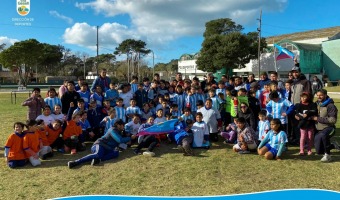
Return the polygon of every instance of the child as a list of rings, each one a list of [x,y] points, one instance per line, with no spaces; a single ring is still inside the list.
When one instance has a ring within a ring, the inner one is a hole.
[[[49,157],[52,157],[53,155],[52,148],[50,147],[50,143],[48,142],[47,135],[48,134],[46,130],[45,129],[45,124],[43,120],[36,120],[37,122],[37,132],[39,133],[40,139],[42,143],[43,147],[41,149],[39,153],[40,153],[40,157],[42,160],[46,160],[48,156]]]
[[[165,93],[168,93],[168,88],[166,88],[165,84],[165,80],[160,80],[160,84],[158,88],[158,93],[159,95],[163,95],[164,97]]]
[[[155,154],[153,151],[156,146],[159,145],[159,138],[156,138],[159,136],[153,135],[147,135],[143,136],[139,136],[138,139],[138,146],[134,149],[134,153],[137,155],[141,155],[142,154],[141,151],[142,148],[148,148],[148,150],[144,152],[143,151],[143,155],[148,156],[155,156]],[[147,128],[152,126],[154,123],[154,119],[152,116],[148,118],[147,123],[141,125],[138,131],[139,132],[140,132]]]
[[[138,90],[134,93],[134,98],[135,98],[137,103],[135,104],[140,108],[142,108],[144,104],[148,102],[148,96],[147,98],[148,93],[143,89],[143,85],[141,82],[138,86]]]
[[[65,119],[65,115],[61,112],[62,110],[61,105],[57,104],[54,106],[54,111],[51,115],[54,119],[55,120],[61,120],[63,122]]]
[[[178,109],[181,111],[183,111],[184,107],[185,96],[183,92],[183,89],[181,85],[177,85],[176,89],[176,93],[174,97],[174,102],[178,105]]]
[[[87,113],[86,111],[83,111],[79,112],[80,119],[79,122],[80,127],[81,125],[82,130],[82,134],[79,136],[83,137],[79,139],[82,141],[95,141],[93,140],[97,139],[95,134],[92,130],[92,128],[88,120],[87,119]]]
[[[116,100],[119,96],[119,94],[117,90],[115,88],[115,83],[111,82],[109,86],[111,88],[105,92],[104,99],[109,101],[111,107],[117,106],[116,105]]]
[[[34,88],[32,92],[32,93],[31,97],[25,100],[22,104],[22,106],[28,106],[28,108],[27,119],[31,120],[35,120],[38,116],[42,114],[41,109],[46,105],[43,98],[41,98],[40,93],[40,88]]]
[[[192,114],[194,117],[197,111],[196,102],[197,104],[197,88],[195,87],[189,87],[187,93],[188,91],[188,93],[185,99],[185,104],[187,108],[190,108]]]
[[[315,121],[311,119],[312,116],[316,116],[317,114],[317,106],[316,104],[312,102],[310,95],[307,93],[303,93],[300,95],[301,101],[301,102],[297,104],[296,105],[296,112],[295,117],[299,122],[298,127],[300,130],[300,156],[304,155],[304,149],[305,141],[307,144],[307,151],[308,155],[312,155],[312,150],[314,134]]]
[[[209,99],[211,99],[212,103],[212,107],[215,108],[218,112],[219,108],[220,102],[217,95],[216,96],[215,91],[214,89],[210,89],[208,93],[209,93]]]
[[[185,108],[184,110],[184,114],[179,117],[180,120],[184,122],[184,126],[187,126],[185,122],[189,119],[194,120],[194,117],[191,113],[191,112],[190,108]]]
[[[178,146],[178,148],[182,153],[183,151],[183,156],[195,156],[191,147],[193,140],[193,132],[191,129],[193,125],[194,121],[189,119],[186,121],[187,127],[184,128],[181,123],[175,127],[175,132],[176,132],[174,137]]]
[[[142,114],[140,108],[137,106],[136,105],[137,101],[136,103],[136,99],[132,98],[130,101],[130,106],[126,108],[126,114],[128,121],[131,121],[135,113],[136,114],[140,115]]]
[[[63,122],[59,120],[55,120],[55,121],[48,125],[44,127],[46,134],[47,141],[49,145],[52,149],[56,148],[58,151],[59,152],[63,153],[65,152],[63,147],[64,143],[62,137],[59,135],[63,132],[62,127]]]
[[[20,167],[24,166],[27,162],[27,158],[23,149],[23,137],[25,136],[25,132],[23,132],[23,130],[25,126],[23,123],[19,122],[15,122],[13,126],[14,132],[8,138],[5,145],[5,154],[4,152],[6,162],[9,167],[12,168]]]
[[[288,100],[292,99],[291,98],[291,87],[292,81],[291,80],[287,80],[285,83],[285,87],[284,98]]]
[[[71,151],[71,154],[76,154],[77,150],[81,144],[79,139],[79,135],[83,134],[82,133],[81,125],[80,127],[77,123],[79,122],[80,118],[80,117],[79,113],[73,114],[72,116],[72,112],[74,109],[74,104],[72,101],[70,104],[70,108],[67,117],[67,125],[65,129],[63,134],[63,138],[65,143],[65,152],[67,152]]]
[[[252,128],[247,126],[246,125],[246,119],[242,117],[241,117],[237,119],[237,145],[236,143],[233,147],[234,152],[238,152],[240,154],[245,154],[250,153],[250,150],[256,150],[257,146],[255,140],[254,132]]]
[[[229,124],[228,125],[225,130],[225,132],[221,132],[221,136],[226,140],[222,143],[226,144],[231,143],[229,144],[234,144],[236,140],[237,132],[237,118],[234,118],[234,122]]]
[[[162,123],[166,121],[166,117],[165,119],[163,112],[163,109],[158,109],[160,110],[157,110],[156,114],[156,118],[154,119],[154,123],[157,124]],[[159,136],[161,140],[165,140],[167,139],[167,135],[165,134],[160,134]]]
[[[124,107],[123,106],[123,100],[124,102],[123,98],[120,98],[120,96],[117,100],[116,104],[117,104],[114,108],[116,111],[116,115],[118,119],[122,119],[125,124],[126,121],[126,111]]]
[[[151,115],[152,117],[152,112],[150,111],[150,107],[148,103],[144,103],[143,105],[143,109],[141,111],[142,115],[141,113],[141,121],[145,120],[146,121]]]
[[[104,100],[103,102],[102,113],[106,116],[108,116],[108,112],[111,108],[110,101],[108,100]]]
[[[39,156],[42,156],[42,153],[46,153],[44,152],[40,153],[40,149],[41,151],[43,146],[42,141],[39,133],[37,130],[37,122],[34,120],[28,120],[26,125],[28,129],[25,134],[23,141],[23,150],[25,151],[26,155],[26,157],[28,157],[30,162],[34,167],[40,165],[41,165],[41,160],[40,162]]]
[[[177,118],[181,116],[181,113],[178,109],[178,105],[176,104],[172,104],[170,109],[170,113],[172,117],[173,116]]]
[[[261,108],[261,110],[265,110],[266,109],[266,105],[269,101],[270,100],[269,96],[270,92],[270,84],[268,83],[267,82],[264,86],[263,90],[260,92],[259,97],[260,104]]]
[[[278,92],[276,91],[269,93],[269,97],[271,100],[267,103],[266,107],[267,111],[267,115],[268,117],[277,118],[281,120],[281,123],[283,127],[283,130],[287,130],[287,121],[288,123],[287,116],[292,113],[293,113],[295,108],[293,104],[289,101],[287,99],[281,98],[279,96]]]
[[[137,139],[137,136],[136,136],[138,132],[140,125],[141,127],[140,122],[140,115],[136,114],[134,114],[131,121],[124,125],[125,129],[125,130],[127,134],[131,137],[131,140],[132,142]]]
[[[203,106],[204,108],[204,101],[200,100],[198,100],[196,104],[197,108],[197,110],[200,110]]]
[[[43,114],[38,116],[36,119],[37,120],[43,120],[46,125],[50,124],[54,121],[54,117],[51,114],[51,109],[49,105],[45,105],[45,107],[43,109]]]
[[[91,94],[88,88],[88,84],[85,82],[83,83],[81,83],[80,88],[80,90],[76,91],[79,93],[80,97],[80,98],[84,100],[84,108],[87,109],[89,108],[90,98]]]
[[[270,129],[270,124],[266,116],[266,112],[264,111],[260,111],[258,115],[259,120],[257,129],[258,131],[258,140],[261,142],[263,140]]]
[[[59,105],[61,105],[61,101],[60,98],[58,98],[56,91],[54,88],[50,88],[48,91],[47,95],[49,96],[44,99],[45,104],[50,106],[51,109],[55,107],[54,106],[58,104]]]
[[[286,134],[280,127],[281,127],[281,123],[280,119],[274,118],[270,123],[271,130],[269,131],[265,137],[261,142],[258,148],[258,154],[260,155],[264,155],[267,160],[273,160],[271,159],[281,160],[281,156],[285,148],[285,143],[287,143],[288,142]]]
[[[113,108],[111,108],[108,112],[108,116],[107,116],[104,118],[103,119],[100,123],[101,128],[102,127],[106,127],[104,129],[104,135],[112,126],[113,128],[113,126],[115,122],[118,118],[116,116],[116,110]]]
[[[158,109],[160,110],[157,110],[156,114],[156,118],[154,119],[154,123],[157,124],[161,123],[166,121],[166,119],[163,114],[163,109]]]
[[[225,92],[226,88],[225,90],[225,83],[223,81],[219,81],[218,84],[218,88],[216,90],[216,95],[219,95],[217,94],[222,93],[223,95],[227,94]]]
[[[193,147],[202,147],[206,145],[210,146],[209,143],[209,130],[208,126],[203,120],[203,116],[201,112],[197,112],[196,117],[196,121],[191,128],[191,129],[193,133]]]
[[[85,103],[84,99],[80,98],[82,99],[78,99],[77,103],[77,107],[74,111],[73,114],[83,111],[84,111],[88,110],[85,108]]]
[[[90,101],[94,101],[92,100],[96,101],[96,104],[98,108],[102,107],[103,106],[103,102],[104,98],[102,94],[102,89],[100,85],[97,85],[95,89],[95,91],[90,97]]]
[[[104,117],[104,114],[103,114],[101,109],[99,108],[97,108],[96,103],[95,101],[91,101],[89,105],[89,109],[87,112],[87,119],[89,122],[91,126],[94,133],[99,137],[101,137],[104,133],[104,129],[101,129],[100,124],[100,123]]]

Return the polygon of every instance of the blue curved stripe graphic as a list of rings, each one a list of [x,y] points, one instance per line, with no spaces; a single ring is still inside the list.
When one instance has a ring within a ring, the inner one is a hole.
[[[207,196],[181,197],[179,196],[175,197],[147,196],[136,196],[102,195],[77,196],[68,197],[54,198],[56,200],[88,200],[92,199],[107,200],[143,200],[147,199],[156,200],[172,200],[176,199],[177,200],[187,199],[210,200],[250,200],[248,199],[255,200],[266,200],[270,199],[281,200],[292,200],[296,199],[319,200],[327,199],[332,200],[336,200],[340,199],[340,192],[327,190],[311,189],[289,189],[291,190],[270,191],[254,193],[244,194],[231,195],[219,196]]]

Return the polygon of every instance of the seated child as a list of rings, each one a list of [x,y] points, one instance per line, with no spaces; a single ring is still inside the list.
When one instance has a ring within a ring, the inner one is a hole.
[[[258,154],[260,155],[264,155],[264,157],[268,160],[276,159],[277,160],[281,160],[281,156],[285,148],[285,144],[288,142],[286,133],[282,130],[281,129],[281,123],[280,119],[276,118],[272,119],[270,123],[271,129],[266,135],[259,145],[258,150]]]
[[[256,150],[257,146],[255,140],[255,134],[252,128],[247,126],[246,127],[246,122],[245,118],[241,117],[237,119],[237,128],[238,126],[237,133],[237,145],[236,143],[233,147],[234,152],[238,152],[241,154],[251,153],[250,152],[250,150]]]
[[[224,132],[223,130],[221,133],[221,136],[225,139],[224,144],[229,144],[227,143],[233,144],[235,143],[237,135],[237,118],[234,118],[234,122],[229,124],[226,128]]]
[[[144,152],[143,151],[143,155],[148,156],[155,156],[155,154],[153,151],[155,147],[159,144],[160,140],[158,136],[156,135],[144,135],[138,137],[138,146],[134,149],[134,153],[138,155],[142,155],[141,150],[143,148],[148,148],[148,150]],[[149,117],[147,123],[141,125],[138,131],[139,132],[140,132],[147,128],[152,126],[154,123],[154,119],[151,115],[151,117]]]
[[[127,135],[131,137],[131,142],[135,142],[133,141],[137,140],[137,134],[139,129],[141,125],[140,124],[140,115],[136,114],[134,114],[132,118],[132,121],[131,121],[126,124],[125,125],[125,130],[127,134]]]
[[[25,132],[23,132],[23,130],[25,126],[23,123],[19,122],[15,122],[13,126],[14,132],[8,138],[5,145],[5,154],[4,152],[6,162],[9,167],[12,168],[20,167],[24,166],[27,162],[27,158],[23,149],[23,137],[25,136]]]
[[[63,134],[64,146],[65,152],[67,152],[71,151],[71,154],[76,154],[77,150],[83,150],[83,143],[82,145],[79,139],[79,135],[82,134],[82,128],[77,123],[79,122],[80,118],[80,117],[79,113],[74,113],[76,114],[72,115],[74,108],[74,104],[75,103],[71,102],[67,117],[67,124]]]
[[[35,167],[36,166],[41,165],[41,162],[39,158],[50,152],[48,148],[43,146],[41,138],[39,133],[37,130],[37,122],[34,120],[28,120],[26,125],[28,129],[25,134],[24,138],[23,139],[23,148],[26,153],[26,155],[29,159],[30,163]]]
[[[186,121],[187,127],[184,128],[181,122],[175,127],[175,135],[174,137],[178,146],[178,149],[182,152],[184,156],[194,156],[194,153],[191,147],[193,140],[193,132],[191,129],[193,125],[194,121],[189,119]]]
[[[49,143],[47,137],[47,131],[45,129],[45,124],[43,120],[42,119],[40,120],[36,120],[37,122],[37,132],[39,133],[41,142],[42,142],[43,147],[42,148],[40,151],[40,157],[42,160],[46,160],[48,156],[49,157],[53,157],[53,153],[52,149],[49,145]],[[44,151],[46,152],[43,152]]]
[[[45,127],[47,141],[49,145],[52,149],[56,148],[58,151],[59,152],[63,153],[65,152],[63,146],[64,146],[64,142],[61,136],[61,134],[63,130],[62,128],[63,122],[59,120],[55,120],[53,123],[46,126]]]

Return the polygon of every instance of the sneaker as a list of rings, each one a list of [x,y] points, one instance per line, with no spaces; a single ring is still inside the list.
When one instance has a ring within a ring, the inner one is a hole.
[[[134,154],[139,155],[143,154],[139,151],[141,150],[135,149],[133,150]]]
[[[41,156],[41,158],[42,160],[46,160],[47,158],[47,154],[45,154]]]
[[[300,152],[299,154],[300,156],[304,156],[305,155],[304,152]]]
[[[145,156],[149,156],[151,157],[155,156],[155,153],[150,151],[147,151],[143,152],[144,157]]]
[[[312,151],[308,151],[308,153],[307,153],[309,156],[313,154]]]
[[[75,161],[70,161],[66,164],[68,164],[68,168],[70,169],[78,165],[77,164]]]
[[[180,152],[185,152],[185,151],[182,145],[178,145],[177,147]]]
[[[73,155],[77,153],[76,149],[71,149],[71,154]]]
[[[334,140],[331,144],[335,147],[334,148],[338,150],[339,152],[340,150],[340,148],[339,144],[335,141]]]
[[[237,153],[242,154],[249,154],[251,152],[249,151],[240,151]]]
[[[321,162],[331,162],[332,160],[331,156],[329,154],[325,154],[321,160]]]
[[[96,158],[94,159],[92,159],[91,165],[94,166],[94,165],[98,165],[101,161],[100,159]]]
[[[58,149],[57,151],[61,153],[65,153],[65,150],[62,148]]]

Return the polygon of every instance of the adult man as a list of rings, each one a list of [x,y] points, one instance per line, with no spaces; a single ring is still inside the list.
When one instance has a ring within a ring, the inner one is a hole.
[[[293,81],[291,88],[291,101],[294,105],[298,103],[300,103],[300,95],[305,92],[306,93],[307,93],[312,96],[311,85],[310,81],[306,79],[306,77],[302,74],[301,73],[300,68],[296,66],[295,65],[292,69]]]
[[[316,122],[316,126],[317,132],[315,135],[315,139],[314,140],[316,152],[318,154],[324,154],[323,158],[320,160],[323,162],[329,162],[332,160],[330,155],[330,151],[332,146],[330,142],[330,139],[333,135],[335,130],[335,126],[337,119],[337,115],[338,111],[335,105],[334,106],[334,102],[327,94],[327,90],[323,89],[321,89],[316,93],[317,97],[318,116],[314,116],[313,118]]]
[[[201,112],[203,116],[203,121],[208,125],[209,131],[209,135],[210,140],[217,142],[218,140],[218,132],[221,128],[222,124],[221,117],[219,111],[212,107],[212,101],[211,99],[207,99],[205,103],[205,107],[200,108],[197,112]]]
[[[252,83],[256,83],[257,81],[255,79],[255,75],[253,73],[249,73],[251,74],[248,74],[248,77],[245,83],[246,87],[246,90],[249,91],[250,90],[250,86]]]
[[[182,78],[182,74],[179,72],[177,72],[176,75],[176,80],[178,85],[184,86],[184,82]]]
[[[265,87],[263,86],[270,82],[270,79],[268,79],[268,76],[266,72],[262,72],[260,75],[260,80],[258,82],[259,86],[261,90]]]
[[[73,102],[74,105],[77,105],[77,101],[81,98],[79,93],[74,90],[74,82],[72,81],[68,81],[67,84],[67,90],[63,95],[61,98],[62,106],[62,113],[66,115],[67,114],[70,107],[70,103]]]
[[[110,78],[106,76],[107,72],[107,70],[106,69],[102,69],[100,74],[94,81],[91,87],[91,90],[94,94],[97,85],[99,85],[102,89],[103,95],[109,88],[109,86],[111,82],[111,79]]]
[[[246,85],[242,82],[242,78],[237,76],[238,77],[234,77],[235,82],[234,83],[234,89],[237,91],[241,89],[242,88],[246,89]]]
[[[214,77],[213,73],[208,73],[207,75],[207,79],[201,82],[201,87],[204,92],[204,93],[208,93],[208,89],[209,91],[213,86],[217,87],[217,83],[214,79]]]

